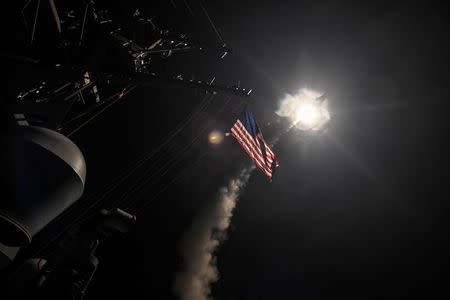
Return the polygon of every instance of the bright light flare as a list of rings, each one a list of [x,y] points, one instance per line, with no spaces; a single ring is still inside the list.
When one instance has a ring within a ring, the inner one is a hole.
[[[291,124],[301,130],[314,130],[312,131],[320,130],[329,121],[330,117],[327,107],[327,99],[320,99],[322,94],[311,90],[303,88],[297,94],[293,95],[287,94],[280,104],[278,111],[276,112],[279,116],[286,117],[293,123]]]
[[[221,143],[222,142],[224,138],[224,134],[221,132],[217,130],[213,130],[213,131],[209,133],[208,138],[209,143],[213,145],[217,145]]]
[[[317,106],[312,103],[303,103],[301,104],[300,104],[296,111],[296,117],[298,122],[302,123],[307,126],[313,126],[318,120],[320,116],[320,110]]]

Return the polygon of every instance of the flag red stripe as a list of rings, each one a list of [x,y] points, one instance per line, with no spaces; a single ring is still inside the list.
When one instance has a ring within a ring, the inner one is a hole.
[[[233,127],[232,130],[234,129],[237,133],[238,136],[243,139],[248,147],[250,152],[253,153],[250,155],[256,155],[257,158],[261,164],[265,166],[266,164],[264,161],[264,159],[260,151],[257,151],[257,147],[253,142],[253,140],[250,136],[250,140],[245,134],[239,127]]]
[[[246,151],[248,155],[249,153],[249,156],[253,162],[264,174],[270,178],[272,177],[272,172],[270,171],[263,165],[253,156],[252,155],[247,149]],[[241,145],[245,150],[245,145],[240,141],[237,138],[237,140]]]
[[[249,150],[246,149],[246,145],[237,137],[233,135],[236,139],[246,151],[249,155],[252,160],[260,170],[264,172],[270,179],[272,176],[271,172],[270,172],[263,166],[261,164],[252,154]]]
[[[241,145],[250,157],[254,162],[267,176],[271,177],[272,173],[272,170],[265,165],[262,161],[261,157],[257,155],[256,154],[255,152],[251,150],[249,146],[245,140],[233,127],[232,129],[232,134],[235,138]]]
[[[267,168],[262,160],[262,157],[256,153],[250,148],[253,148],[251,144],[250,146],[247,140],[235,129],[237,128],[233,128],[231,129],[233,137],[237,140],[259,168],[263,170],[266,174],[270,176],[271,172]]]
[[[262,158],[262,151],[260,145],[256,144],[255,140],[253,138],[248,132],[245,128],[243,124],[242,124],[239,119],[236,123],[236,124],[239,128],[241,132],[242,133],[246,136],[247,140],[253,145],[261,156]],[[270,150],[270,156],[268,152],[267,154],[266,152],[266,157],[270,157],[271,162],[274,158],[272,150],[271,152]],[[266,147],[268,147],[268,146],[265,142]],[[268,148],[270,149],[270,147]]]
[[[272,168],[274,160],[278,167],[278,162],[273,151],[263,138],[260,132],[258,132],[255,138],[249,133],[241,121],[238,119],[235,123],[231,129],[231,134],[242,147],[252,160],[255,164],[269,179],[271,181],[273,174],[273,170]],[[262,145],[264,145],[264,155],[263,150]]]
[[[274,156],[270,155],[266,155],[267,163],[264,162],[264,157],[262,156],[262,152],[260,146],[261,145],[257,145],[252,137],[245,129],[242,125],[242,124],[239,120],[236,122],[238,126],[232,126],[234,127],[239,131],[241,135],[245,135],[243,136],[246,140],[248,144],[249,143],[254,146],[253,147],[254,151],[258,151],[257,152],[262,163],[267,166],[268,169],[271,170],[272,163],[274,159]],[[268,146],[265,142],[266,147],[268,147]],[[261,139],[260,135],[258,139]]]
[[[248,132],[245,128],[243,124],[242,124],[239,119],[236,123],[240,127],[241,131],[245,134],[248,140],[254,145],[261,156],[262,156],[262,152],[261,147],[259,144],[259,140],[263,140],[259,133],[257,136],[256,142],[253,138]],[[265,145],[267,149],[266,149],[266,158],[270,158],[269,161],[270,165],[274,158],[274,155],[269,146],[264,142]],[[270,151],[267,152],[267,150],[268,150]]]

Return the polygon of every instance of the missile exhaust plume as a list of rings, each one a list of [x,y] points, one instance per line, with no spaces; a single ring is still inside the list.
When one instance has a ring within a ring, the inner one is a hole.
[[[210,202],[194,220],[191,226],[182,238],[179,249],[183,262],[182,270],[176,274],[173,290],[176,295],[182,300],[209,300],[213,299],[211,295],[211,284],[215,282],[219,279],[219,275],[216,262],[216,251],[221,243],[224,239],[232,217],[234,209],[241,193],[245,187],[255,166],[244,168],[239,175],[234,178],[230,179],[227,185],[220,188],[218,196],[215,200]],[[303,97],[287,95],[280,104],[277,114],[281,116],[290,118],[294,122],[287,128],[279,132],[270,143],[273,148],[276,145],[282,135],[290,131],[293,127],[297,127],[297,121],[295,121],[295,109],[306,97],[314,99],[319,96],[308,90],[301,90],[300,93]]]
[[[220,188],[218,197],[207,205],[203,211],[195,218],[191,226],[182,238],[180,246],[180,254],[183,259],[183,270],[176,274],[175,282],[173,288],[175,294],[182,300],[205,300],[212,299],[210,285],[218,280],[219,276],[216,263],[215,253],[222,240],[225,238],[235,206],[237,202],[241,192],[247,183],[251,173],[255,167],[250,167],[242,170],[238,176],[230,180],[227,185]]]
[[[279,108],[275,113],[281,117],[288,118],[293,126],[303,131],[316,131],[321,129],[330,119],[330,114],[328,110],[328,102],[323,94],[306,88],[301,88],[296,94],[292,95],[288,94],[281,100]]]

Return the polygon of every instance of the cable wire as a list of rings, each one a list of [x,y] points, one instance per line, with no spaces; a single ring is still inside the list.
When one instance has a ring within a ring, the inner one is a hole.
[[[161,178],[165,175],[182,160],[183,155],[187,154],[190,151],[192,146],[203,136],[204,132],[210,128],[210,126],[216,121],[209,121],[199,132],[191,141],[191,142],[182,149],[177,155],[162,166],[154,173],[141,182],[137,187],[132,190],[124,197],[121,198],[119,202],[123,205],[131,202],[126,200],[134,193],[138,192],[144,188],[150,182],[150,186],[157,182],[160,177]],[[222,113],[230,101],[229,98],[225,103],[215,114],[215,119],[218,115]],[[158,178],[154,179],[156,176],[158,176]]]
[[[189,123],[193,122],[197,117],[211,102],[212,97],[209,97],[209,94],[204,96],[201,102],[193,112],[189,115],[187,119],[178,125],[169,135],[164,142],[158,145],[158,147],[149,153],[139,160],[133,169],[128,172],[129,174],[133,172],[142,165],[149,160],[160,151],[162,150],[164,146],[168,145],[180,132],[189,125]],[[159,159],[151,164],[147,169],[146,172],[149,172],[153,166],[157,163]],[[137,184],[135,183],[131,188],[132,188]]]
[[[204,6],[202,5],[202,1],[199,2],[200,6],[205,14],[211,26],[215,32],[218,38],[223,45],[224,43],[224,41],[217,28],[214,23],[210,17],[210,16],[208,12]]]
[[[185,171],[189,169],[193,169],[209,152],[210,151],[205,151],[199,156],[193,164],[187,167],[181,171],[168,183],[159,190],[150,200],[143,202],[142,201],[140,206],[138,201],[136,204],[129,207],[128,210],[132,210],[133,211],[137,214],[141,214],[144,209],[146,208],[162,195],[168,188],[179,180],[181,179],[184,174]]]
[[[129,170],[124,174],[123,173],[115,183],[110,185],[108,189],[96,200],[89,205],[78,218],[71,222],[68,227],[78,222],[81,222],[86,219],[92,215],[90,215],[83,219],[82,218],[87,215],[90,211],[92,209],[102,201],[113,191],[120,186],[123,182],[134,174],[134,172],[153,157],[156,154],[187,126],[191,122],[195,119],[200,112],[210,103],[211,97],[208,97],[208,93],[202,100],[198,107],[183,123],[179,124],[175,130],[171,134],[168,138],[155,149],[149,153],[145,155]]]
[[[137,87],[137,85],[133,85],[129,90],[123,91],[117,93],[113,95],[106,100],[104,101],[109,101],[115,97],[118,97],[109,103],[105,107],[81,124],[79,126],[65,136],[69,137],[76,133],[77,132],[97,117],[113,105],[118,101],[122,99],[123,97],[124,96],[133,90]],[[122,95],[119,97],[117,96]]]

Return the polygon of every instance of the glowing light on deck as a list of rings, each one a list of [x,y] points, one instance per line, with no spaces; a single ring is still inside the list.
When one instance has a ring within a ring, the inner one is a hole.
[[[208,138],[209,143],[215,145],[219,144],[223,141],[224,137],[224,134],[221,132],[217,130],[213,130],[213,131],[209,133]]]

